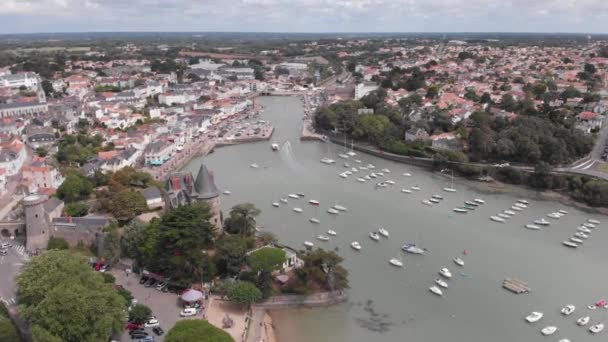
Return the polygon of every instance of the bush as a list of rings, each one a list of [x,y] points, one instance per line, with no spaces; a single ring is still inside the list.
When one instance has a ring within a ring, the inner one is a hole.
[[[149,320],[150,316],[151,318],[152,311],[148,306],[141,304],[137,304],[133,306],[129,312],[129,321],[141,324]]]
[[[18,332],[8,315],[8,312],[5,306],[0,302],[0,341],[5,342],[20,342],[21,340],[19,336]]]
[[[77,202],[73,203],[70,203],[65,206],[65,211],[66,215],[75,217],[79,217],[86,216],[88,213],[89,208],[88,205],[82,202]]]
[[[47,245],[47,250],[55,249],[58,250],[66,250],[70,247],[68,243],[65,239],[56,237],[51,237],[48,242]]]

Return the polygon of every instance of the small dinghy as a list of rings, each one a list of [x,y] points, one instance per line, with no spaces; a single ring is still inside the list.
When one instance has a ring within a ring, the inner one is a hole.
[[[289,194],[288,197],[294,199],[299,199],[300,197],[296,194]]]
[[[346,207],[339,205],[335,204],[333,208],[340,211],[346,212],[348,209]]]
[[[590,223],[583,223],[583,227],[584,226],[588,228],[593,229],[597,227],[594,224]]]
[[[356,241],[354,241],[350,243],[350,245],[354,250],[359,251],[361,250],[361,244]]]
[[[552,335],[553,334],[558,330],[557,327],[553,326],[547,326],[541,330],[541,333],[546,336]]]
[[[505,222],[505,219],[497,216],[491,216],[490,218],[491,220],[496,222],[503,223]]]
[[[583,317],[582,317],[577,320],[577,324],[580,326],[584,326],[588,324],[590,321],[590,316],[585,316]]]
[[[429,201],[436,204],[441,202],[439,201],[441,200],[439,200],[435,198],[430,198]]]
[[[541,312],[533,312],[525,318],[526,321],[530,323],[534,323],[540,320],[545,315]]]
[[[334,215],[338,215],[339,213],[339,211],[333,208],[330,208],[326,211],[330,214]]]
[[[408,172],[401,174],[406,177],[411,177],[411,173],[406,173]]]
[[[396,258],[393,258],[389,260],[389,262],[390,264],[396,267],[403,267],[403,262],[400,260]]]
[[[522,211],[523,209],[517,206],[512,206],[511,209],[517,211]]]
[[[412,186],[411,189],[415,191],[419,191],[422,189],[418,186]]]
[[[330,237],[325,235],[318,235],[317,238],[318,240],[323,241],[329,241],[330,239]]]
[[[331,236],[336,236],[337,234],[337,232],[333,230],[329,230],[328,229],[327,234]]]
[[[579,245],[571,241],[563,241],[562,244],[567,247],[573,248],[577,248],[578,246]]]
[[[278,207],[281,205],[277,202],[273,202],[272,205],[274,207]]]
[[[562,314],[567,316],[571,314],[575,311],[575,306],[570,304],[562,308],[561,311]]]
[[[309,204],[317,206],[321,203],[320,202],[316,200],[312,199],[310,201],[309,199]]]
[[[581,232],[577,232],[573,234],[573,236],[583,239],[588,239],[589,237],[589,235],[585,233]]]
[[[509,210],[504,210],[503,212],[508,215],[511,215],[512,216],[517,214],[513,211]]]
[[[428,200],[427,201],[426,199],[421,202],[424,204],[430,206],[432,205],[432,202]]]
[[[376,232],[370,232],[369,235],[370,238],[375,241],[379,241],[380,239],[380,237],[378,233]]]
[[[596,224],[596,225],[600,224],[600,221],[593,219],[588,219],[587,221],[592,224]]]
[[[302,213],[303,211],[303,209],[301,208],[295,207],[297,208],[293,208],[293,211],[297,213]]]
[[[411,193],[412,191],[408,189],[401,189],[401,192],[404,193]]]
[[[282,198],[281,197],[280,202],[284,203],[288,203],[288,200],[286,198]]]
[[[453,211],[459,213],[468,213],[468,210],[463,208],[453,208]]]
[[[448,288],[448,284],[444,280],[440,278],[437,278],[434,280],[436,284],[443,288]]]
[[[578,244],[583,244],[584,241],[581,239],[577,237],[573,236],[571,238],[570,236],[570,241],[571,241]]]
[[[508,215],[503,213],[500,213],[496,215],[498,216],[505,219],[509,219],[512,217]]]
[[[535,220],[534,223],[538,225],[542,225],[546,226],[551,224],[552,223],[547,220],[543,218],[542,218],[538,220]]]
[[[443,196],[439,195],[435,194],[437,195],[432,195],[432,198],[439,200],[443,200]]]
[[[434,294],[439,296],[443,296],[443,293],[441,289],[440,289],[436,286],[433,286],[429,287],[429,290]]]
[[[226,190],[222,193],[225,195],[231,195],[231,191],[227,190]]]
[[[577,229],[577,231],[589,234],[591,233],[591,230],[588,228],[584,226],[579,226]]]
[[[485,204],[485,201],[483,199],[475,198],[474,201],[475,202],[479,204]]]
[[[459,266],[463,267],[464,266],[464,262],[461,258],[457,257],[453,259],[454,263],[458,265]]]
[[[309,220],[311,223],[318,224],[320,223],[320,220],[315,218],[310,218]]]

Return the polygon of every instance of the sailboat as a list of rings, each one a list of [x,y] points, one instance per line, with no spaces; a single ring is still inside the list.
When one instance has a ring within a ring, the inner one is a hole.
[[[449,192],[454,192],[458,191],[453,187],[453,171],[452,169],[451,179],[451,183],[450,187],[447,187],[443,188],[444,191]]]
[[[341,153],[337,155],[339,156],[339,157],[343,159],[349,159],[350,156],[346,153]],[[344,135],[344,146],[346,149],[346,132]]]
[[[351,141],[351,147],[350,151],[346,153],[347,155],[351,156],[351,157],[356,155],[356,154],[353,150],[353,146],[354,144],[352,140]]]

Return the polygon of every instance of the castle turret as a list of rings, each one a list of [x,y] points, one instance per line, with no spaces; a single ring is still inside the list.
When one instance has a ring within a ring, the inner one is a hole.
[[[37,253],[38,251],[46,249],[50,235],[50,226],[46,216],[44,204],[47,200],[46,196],[34,195],[29,195],[22,200],[23,204],[25,217],[26,233],[26,251],[33,253]]]
[[[217,232],[221,234],[223,230],[221,215],[221,202],[218,189],[214,181],[213,175],[210,173],[205,165],[202,162],[194,184],[194,198],[198,201],[204,201],[209,205],[212,218],[211,216],[210,222],[216,226]]]

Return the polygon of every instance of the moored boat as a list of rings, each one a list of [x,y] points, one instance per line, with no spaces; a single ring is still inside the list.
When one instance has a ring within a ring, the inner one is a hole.
[[[590,232],[591,234],[591,230],[588,228],[584,226],[579,226],[578,228],[577,226],[577,231],[589,234]]]
[[[468,210],[463,208],[453,208],[453,211],[459,213],[468,213]]]
[[[575,305],[569,304],[562,308],[560,312],[564,315],[568,316],[568,315],[572,314],[575,310],[576,309]]]
[[[311,218],[308,220],[312,223],[316,224],[320,224],[320,220],[316,218]]]
[[[403,262],[400,260],[396,258],[393,258],[389,260],[389,263],[394,266],[399,267],[403,267]]]
[[[538,220],[535,220],[534,223],[538,225],[542,225],[547,226],[551,224],[551,222],[543,218],[542,218]]]
[[[485,204],[485,201],[483,199],[475,198],[474,201],[479,204]]]
[[[329,241],[330,239],[330,237],[326,235],[318,235],[317,238],[318,240],[323,241]]]
[[[415,191],[419,191],[422,189],[418,186],[412,186],[411,189]]]
[[[405,243],[401,248],[403,251],[412,254],[424,254],[425,252],[425,250],[424,249],[417,246],[416,244],[412,243]]]
[[[271,148],[274,152],[275,151],[279,150],[279,144],[275,143],[273,143],[271,144]]]
[[[334,209],[345,212],[348,210],[347,208],[341,205],[340,205],[337,204],[333,206]]]
[[[454,263],[461,267],[464,266],[464,261],[459,257],[457,257],[453,259]]]
[[[600,221],[593,219],[588,219],[587,221],[592,224],[600,224]]]
[[[314,245],[312,242],[308,241],[304,241],[304,245],[309,248],[312,248]]]
[[[303,211],[303,209],[296,207],[292,209],[294,210],[293,211],[297,213],[302,213]]]
[[[289,202],[288,201],[286,198],[282,198],[281,197],[280,202],[285,203]]]
[[[583,227],[584,226],[591,229],[597,228],[595,227],[597,226],[591,223],[583,223]]]
[[[317,206],[321,203],[320,202],[316,200],[312,199],[310,201],[309,199],[309,204]]]
[[[590,316],[586,316],[582,317],[581,316],[578,320],[577,318],[577,323],[579,326],[583,326],[587,325],[590,321]]]
[[[589,331],[594,334],[598,333],[604,330],[604,325],[603,323],[599,323],[594,325],[589,328]]]
[[[379,228],[378,230],[379,234],[387,238],[389,237],[389,233],[386,229],[382,228]]]
[[[452,275],[448,268],[442,268],[439,272],[440,275],[448,279],[452,277]]]
[[[333,230],[329,230],[328,229],[327,234],[331,236],[336,236],[337,234],[337,232]]]
[[[571,238],[570,236],[570,241],[571,241],[578,244],[583,244],[584,241],[581,239],[577,237],[573,236]]]
[[[427,200],[429,201],[436,204],[441,202],[439,201],[441,200],[439,200],[435,198],[431,198]]]
[[[359,242],[355,241],[351,243],[351,247],[356,250],[358,251],[361,250],[361,244],[360,246]]]
[[[326,211],[330,214],[334,215],[338,215],[339,213],[339,211],[333,208],[330,208]]]
[[[526,223],[525,228],[532,230],[540,230],[541,228],[540,226],[533,224],[527,224]]]
[[[512,206],[511,209],[517,211],[521,211],[524,210],[520,207],[516,206]]]
[[[300,197],[296,194],[288,194],[288,197],[294,199],[299,199]]]
[[[434,280],[436,284],[443,288],[448,288],[448,286],[447,282],[440,278],[437,278]]]
[[[496,215],[504,219],[510,219],[511,217],[512,216],[503,213],[499,213]]]
[[[278,207],[281,205],[277,202],[273,202],[272,205],[274,207]]]
[[[588,239],[589,237],[589,235],[585,233],[581,232],[577,232],[573,234],[573,236],[583,239]]]
[[[378,233],[376,232],[370,232],[369,235],[370,238],[375,241],[379,241],[380,239],[380,237]]]
[[[496,222],[503,223],[505,222],[505,219],[498,216],[491,216],[490,218],[491,220]]]
[[[443,293],[441,289],[440,289],[436,286],[433,286],[429,287],[429,290],[434,294],[439,296],[443,296]]]
[[[512,216],[517,214],[513,211],[509,210],[504,210],[503,212],[508,215],[511,215]]]
[[[411,193],[412,191],[408,189],[401,189],[401,192],[404,193]]]
[[[227,190],[226,190],[222,192],[224,193],[222,194],[227,195],[231,195],[231,191]]]
[[[541,333],[546,336],[552,335],[553,334],[558,330],[557,327],[553,326],[547,326],[541,330]]]
[[[564,241],[561,243],[565,246],[572,248],[577,248],[578,246],[579,245],[575,243],[570,241]]]
[[[525,320],[530,323],[534,323],[540,320],[545,315],[541,312],[532,312],[530,315],[526,316]]]
[[[429,200],[426,200],[426,199],[422,201],[423,204],[431,206],[432,204],[433,203]]]

